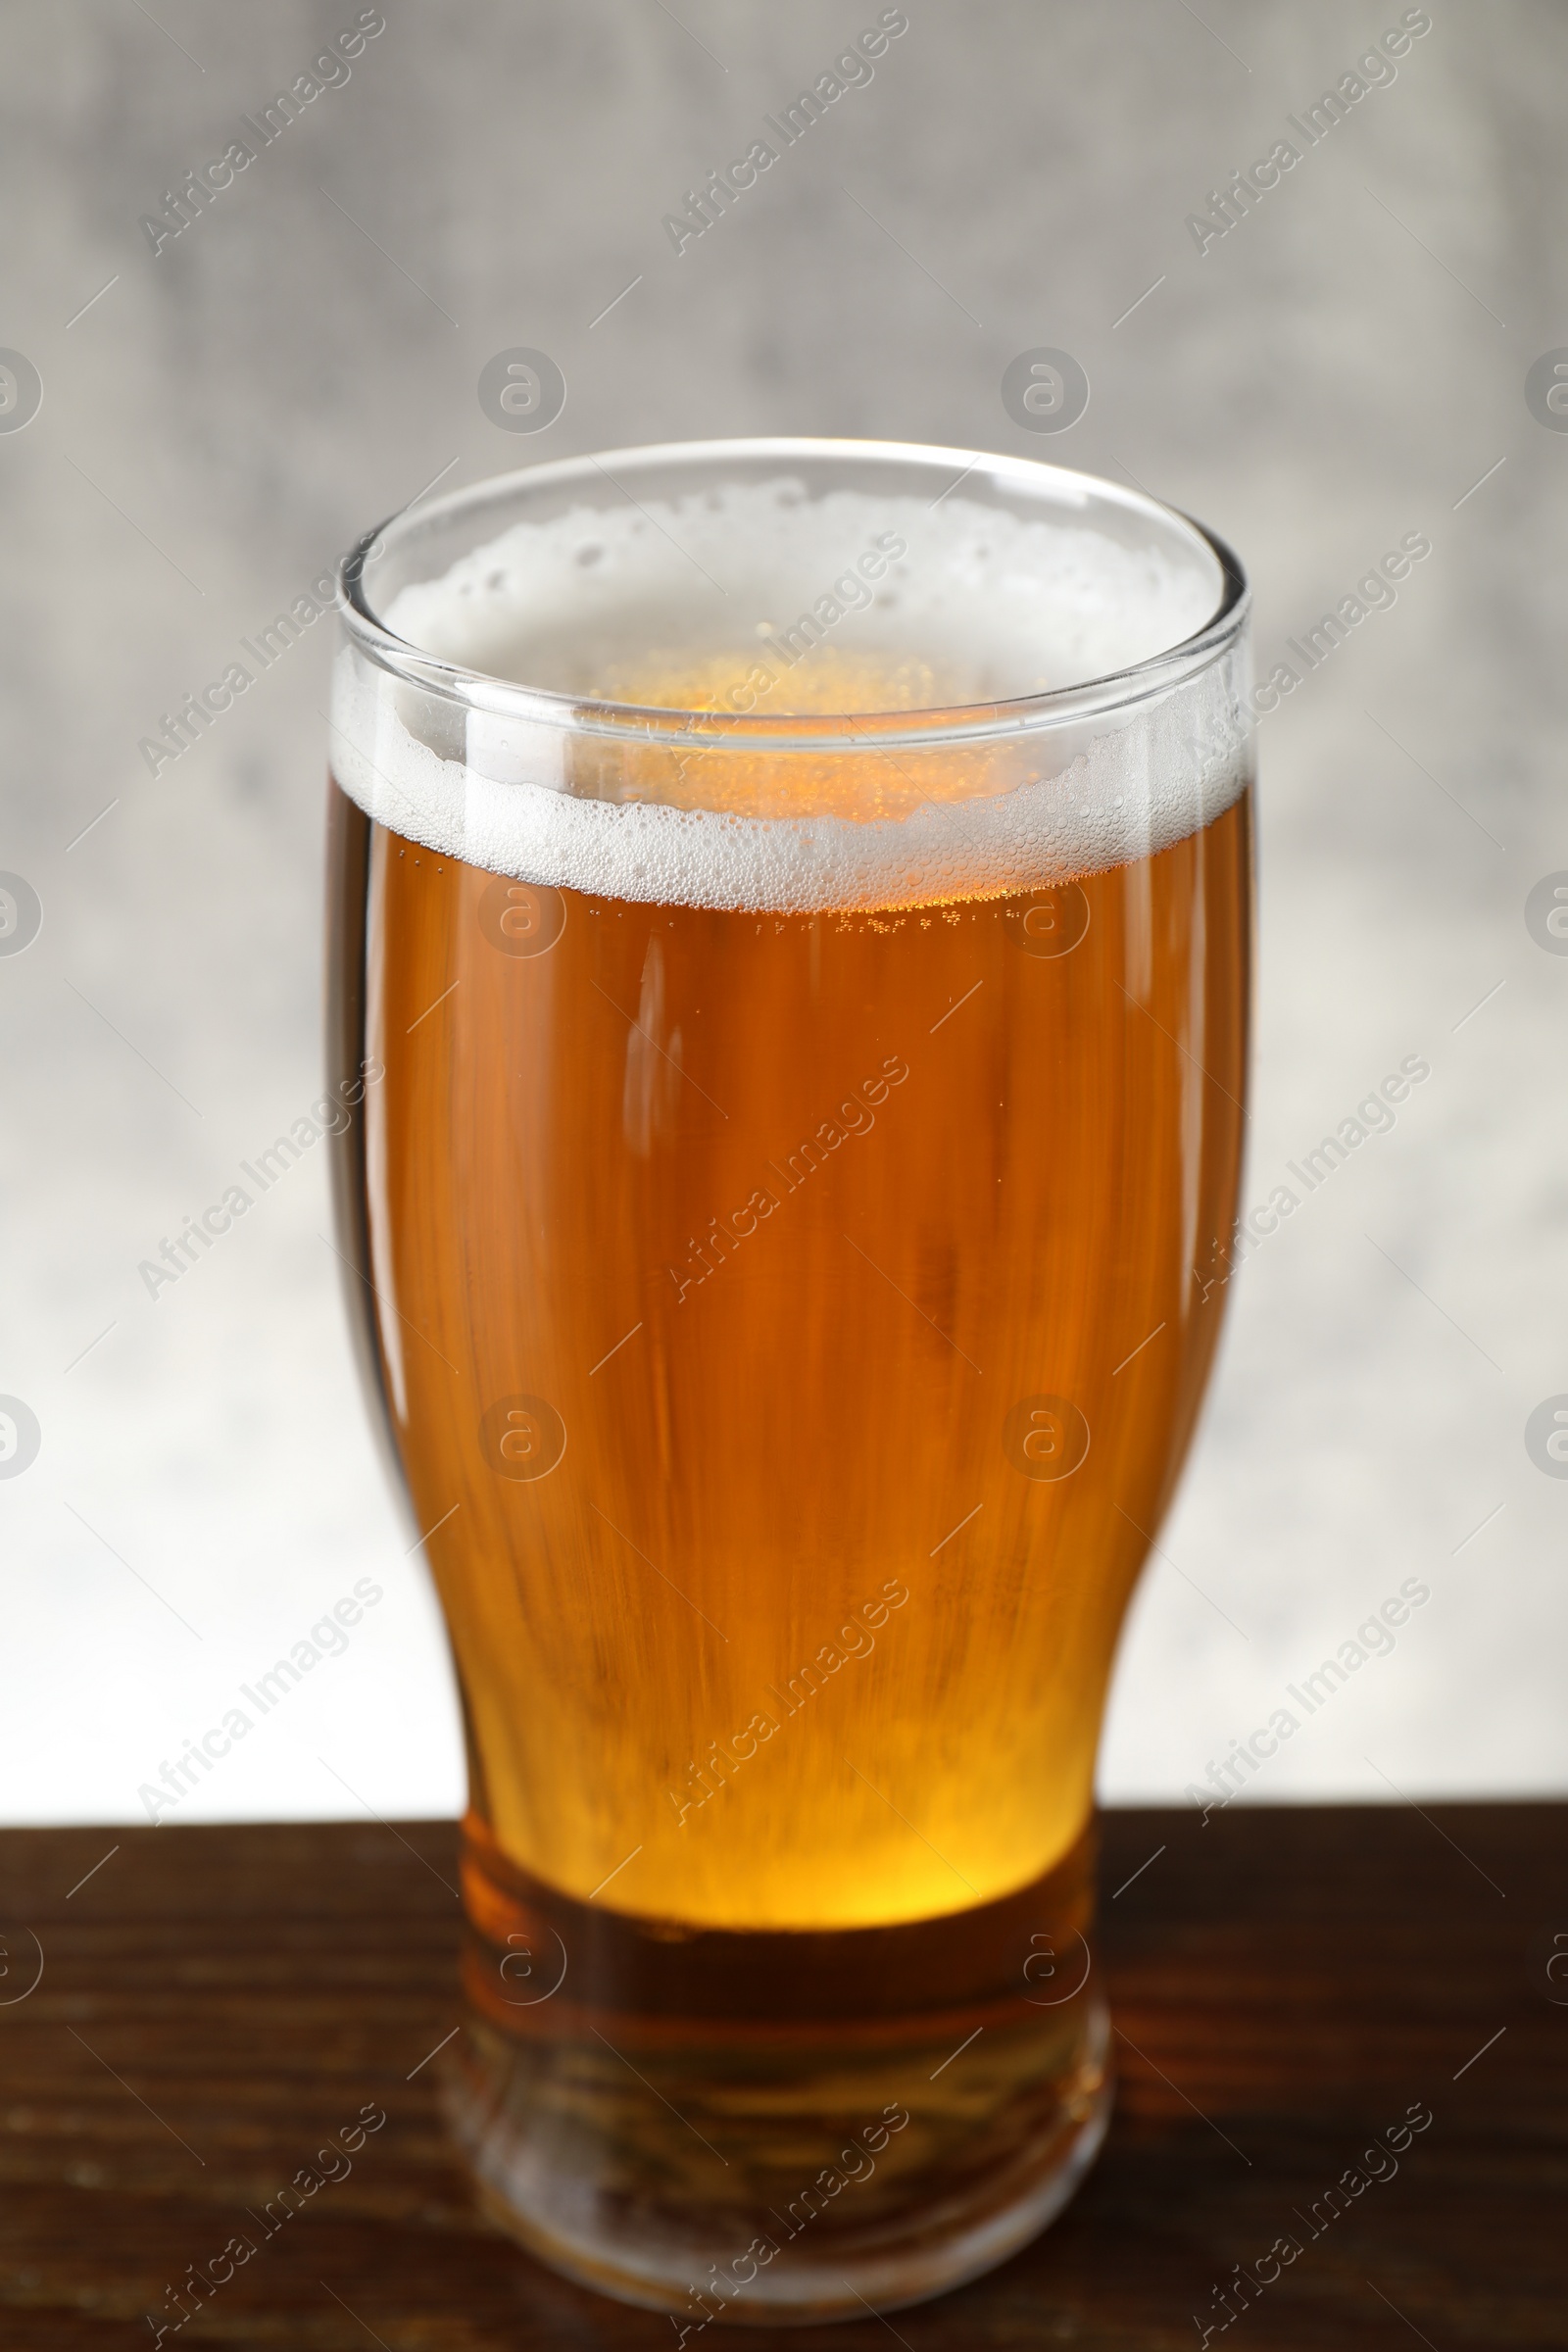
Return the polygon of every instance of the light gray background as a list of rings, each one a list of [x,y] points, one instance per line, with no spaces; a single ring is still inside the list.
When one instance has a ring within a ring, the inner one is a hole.
[[[877,8],[644,0],[386,0],[387,31],[159,259],[137,220],[358,12],[281,0],[253,12],[189,0],[14,0],[0,13],[8,108],[0,338],[42,371],[42,411],[0,444],[6,704],[1,860],[42,895],[42,935],[0,967],[7,1232],[0,1383],[39,1416],[40,1457],[0,1489],[0,1807],[11,1820],[139,1819],[136,1788],[366,1574],[386,1593],[353,1637],[186,1800],[179,1816],[448,1812],[461,1802],[461,1762],[437,1615],[374,1458],[344,1338],[318,1152],[156,1302],[135,1269],[318,1093],[323,709],[332,620],[321,620],[199,744],[153,781],[136,744],[366,526],[441,473],[451,487],[524,461],[665,438],[801,430],[1036,453],[1137,481],[1210,521],[1241,550],[1256,583],[1259,667],[1412,529],[1434,553],[1262,729],[1261,977],[1250,1201],[1409,1054],[1432,1077],[1236,1279],[1226,1349],[1190,1475],[1130,1619],[1103,1755],[1106,1796],[1175,1797],[1411,1575],[1432,1599],[1258,1777],[1260,1797],[1560,1789],[1568,1776],[1562,1560],[1568,1491],[1526,1456],[1526,1415],[1567,1384],[1564,1020],[1568,968],[1525,931],[1529,887],[1568,861],[1560,774],[1563,498],[1568,443],[1526,412],[1526,368],[1568,336],[1561,165],[1568,24],[1549,4],[1433,5],[1431,33],[1239,227],[1200,258],[1184,219],[1402,16],[1398,6],[1119,0],[1114,7],[909,3],[910,30],[717,228],[676,259],[660,218],[819,72]],[[564,415],[532,442],[499,432],[474,396],[483,362],[517,343],[553,354],[570,386]],[[1092,379],[1089,413],[1056,441],[1022,432],[999,401],[1004,366],[1034,345],[1066,347]]]

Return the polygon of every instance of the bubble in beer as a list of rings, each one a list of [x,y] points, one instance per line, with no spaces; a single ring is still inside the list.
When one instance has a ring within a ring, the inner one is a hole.
[[[1040,347],[1023,352],[1011,361],[1001,378],[1001,400],[1009,416],[1024,429],[1036,433],[1053,433],[1067,430],[1083,416],[1090,402],[1090,384],[1085,370],[1069,353],[1051,347]]]
[[[1026,1478],[1040,1482],[1055,1482],[1066,1478],[1079,1468],[1089,1452],[1091,1434],[1085,1415],[1069,1400],[1054,1395],[1036,1395],[1020,1399],[1010,1410],[1004,1424],[1003,1446],[1010,1465]]]
[[[478,905],[478,922],[486,941],[501,953],[515,957],[530,957],[545,954],[555,946],[564,928],[566,916],[565,901],[560,892],[548,886],[526,884],[499,876],[485,888]]]
[[[477,390],[479,404],[486,416],[503,430],[514,433],[533,433],[547,428],[561,414],[566,399],[566,384],[561,369],[547,354],[529,347],[512,347],[493,356],[479,374]]]
[[[38,412],[42,398],[42,382],[37,370],[23,353],[10,349],[0,349],[0,433],[23,429]]]
[[[549,1401],[535,1396],[517,1394],[499,1398],[487,1409],[480,1423],[480,1447],[490,1468],[501,1478],[520,1482],[543,1479],[558,1466],[566,1448],[567,1433],[561,1415]]]
[[[25,950],[37,935],[42,921],[41,902],[29,883],[23,876],[10,872],[0,872],[0,956],[17,955]]]
[[[12,1396],[0,1396],[0,1479],[16,1477],[24,1472],[36,1458],[41,1446],[41,1430],[37,1417],[24,1400]]]

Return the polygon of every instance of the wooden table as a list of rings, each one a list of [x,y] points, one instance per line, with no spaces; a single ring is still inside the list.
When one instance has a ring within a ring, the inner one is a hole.
[[[1568,2345],[1568,1805],[1304,1808],[1112,1813],[1105,1820],[1102,1939],[1119,2031],[1120,2097],[1107,2147],[1075,2204],[1034,2246],[981,2283],[916,2310],[814,2331],[822,2352],[899,2340],[916,2352],[1072,2344],[1090,2352],[1197,2347],[1223,2282],[1290,2234],[1304,2250],[1214,2344],[1412,2350]],[[4,2352],[103,2352],[150,2344],[170,2287],[204,2263],[368,2102],[389,2120],[333,2181],[167,2344],[435,2352],[670,2346],[669,2321],[609,2304],[545,2273],[480,2221],[443,2141],[426,2056],[455,2027],[455,1833],[448,1824],[0,1832],[0,2315]],[[1309,2216],[1349,2167],[1384,2172],[1313,2235]],[[1413,2107],[1433,2119],[1390,2167],[1362,2153]],[[802,2344],[799,2331],[713,2332],[709,2341]]]

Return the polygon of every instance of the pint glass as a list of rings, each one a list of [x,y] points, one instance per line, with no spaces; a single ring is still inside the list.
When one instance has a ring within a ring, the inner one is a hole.
[[[1098,2146],[1109,2105],[1108,2026],[1093,1930],[1093,1768],[1123,1609],[1186,1454],[1219,1326],[1245,1114],[1250,867],[1244,580],[1223,545],[1174,513],[1112,484],[1016,459],[871,443],[756,441],[634,451],[538,467],[422,506],[369,535],[347,563],[332,736],[332,1059],[360,1101],[336,1159],[341,1246],[371,1396],[440,1592],[463,1698],[470,1784],[464,1838],[466,2026],[449,2052],[448,2112],[490,2210],[551,2264],[677,2322],[806,2320],[917,2300],[1002,2260],[1058,2211]]]

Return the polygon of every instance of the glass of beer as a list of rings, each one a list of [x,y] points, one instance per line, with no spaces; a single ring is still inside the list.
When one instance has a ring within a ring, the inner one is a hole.
[[[355,1115],[335,1147],[341,1249],[371,1398],[440,1592],[463,1699],[470,1782],[464,1845],[466,2024],[444,2060],[451,2123],[494,2217],[551,2264],[677,2326],[852,2317],[924,2298],[1001,2261],[1056,2214],[1096,2153],[1109,2110],[1108,2021],[1094,1936],[1094,1771],[1119,1622],[1187,1451],[1220,1325],[1245,1115],[1250,888],[1246,582],[1219,540],[1123,487],[1015,458],[870,443],[769,439],[656,448],[542,466],[415,508],[368,536],[346,564],[332,732],[330,1054]]]

